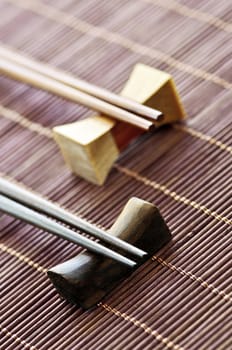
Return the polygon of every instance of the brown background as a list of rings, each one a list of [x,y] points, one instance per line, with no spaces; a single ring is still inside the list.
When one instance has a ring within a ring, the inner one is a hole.
[[[113,223],[121,208],[132,195],[154,202],[161,210],[173,234],[173,241],[109,295],[95,310],[87,312],[60,300],[45,274],[47,268],[76,254],[81,249],[19,221],[4,215],[1,220],[2,298],[2,349],[57,350],[86,349],[140,349],[230,349],[231,279],[231,161],[232,59],[231,19],[232,9],[229,1],[139,0],[96,1],[92,0],[1,0],[0,5],[0,32],[1,42],[32,56],[73,73],[82,78],[114,91],[119,92],[136,62],[142,62],[166,71],[173,75],[188,115],[186,126],[173,126],[159,131],[153,136],[145,135],[123,153],[110,175],[104,187],[94,186],[72,175],[65,165],[51,136],[51,127],[82,118],[93,113],[84,108],[1,76],[0,83],[1,138],[0,143],[1,169],[3,173],[88,219],[107,228]]]

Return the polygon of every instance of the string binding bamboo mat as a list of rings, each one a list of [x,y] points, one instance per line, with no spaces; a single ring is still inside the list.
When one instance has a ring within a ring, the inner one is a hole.
[[[94,186],[72,175],[66,167],[51,136],[51,127],[85,117],[94,112],[1,76],[0,89],[1,138],[0,142],[1,172],[55,202],[97,224],[107,228],[113,223],[122,207],[131,196],[137,196],[154,203],[159,207],[173,233],[173,241],[112,292],[96,309],[86,312],[60,299],[45,274],[48,268],[77,254],[81,249],[5,215],[1,219],[1,284],[2,288],[1,307],[1,349],[27,349],[40,350],[107,349],[111,350],[190,349],[231,349],[231,207],[231,118],[232,102],[231,19],[232,9],[228,1],[141,0],[113,1],[2,0],[0,4],[1,17],[0,30],[1,42],[36,58],[73,73],[82,78],[116,92],[120,91],[135,63],[140,62],[168,71],[174,78],[188,114],[186,126],[174,126],[157,131],[154,136],[143,136],[126,150],[118,161],[104,187]]]

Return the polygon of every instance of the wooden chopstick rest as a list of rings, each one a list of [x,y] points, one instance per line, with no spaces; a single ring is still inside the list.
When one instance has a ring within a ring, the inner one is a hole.
[[[74,123],[57,126],[53,129],[54,137],[60,148],[66,162],[74,173],[91,182],[100,185],[104,183],[115,161],[118,157],[121,151],[135,138],[145,131],[123,122],[119,122],[113,119],[101,115],[97,115]],[[169,74],[142,64],[137,64],[134,68],[129,79],[121,93],[122,96],[132,99],[147,106],[160,110],[164,116],[160,122],[154,122],[156,127],[166,124],[181,120],[186,116],[172,78]]]
[[[71,259],[48,270],[48,275],[60,295],[72,303],[76,304],[85,309],[91,308],[103,299],[102,298],[124,279],[130,275],[134,270],[127,267],[108,258],[105,258],[93,253],[86,251]],[[117,219],[111,228],[109,232],[113,235],[133,244],[139,248],[145,250],[149,254],[142,260],[140,260],[136,268],[140,266],[146,260],[150,258],[166,243],[171,239],[171,234],[158,209],[153,204],[134,197],[130,199]]]

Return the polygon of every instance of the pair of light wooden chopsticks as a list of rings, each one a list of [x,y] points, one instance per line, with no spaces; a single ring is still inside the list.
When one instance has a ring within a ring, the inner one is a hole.
[[[112,236],[103,230],[91,224],[87,221],[66,211],[58,206],[23,188],[18,185],[11,182],[4,178],[0,177],[0,209],[4,212],[27,222],[33,225],[56,235],[62,238],[82,246],[93,252],[103,255],[131,267],[136,266],[136,262],[96,242],[89,239],[43,215],[43,213],[62,222],[70,225],[92,235],[118,249],[122,250],[126,253],[132,254],[138,258],[143,258],[146,254],[146,252],[116,237]]]
[[[142,105],[134,101],[109,92],[109,91],[76,78],[64,72],[21,55],[17,52],[0,45],[0,73],[6,74],[12,78],[50,92],[74,102],[82,104],[97,111],[114,118],[136,126],[145,130],[149,130],[154,126],[154,122],[162,120],[162,113],[154,109]]]

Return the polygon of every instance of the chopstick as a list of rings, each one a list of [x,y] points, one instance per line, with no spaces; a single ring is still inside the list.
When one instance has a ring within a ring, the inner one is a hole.
[[[26,189],[25,189],[18,185],[13,183],[6,179],[0,177],[0,193],[25,205],[57,219],[94,236],[98,238],[107,243],[114,244],[114,246],[125,251],[125,252],[133,254],[139,257],[143,257],[147,253],[142,250],[116,237],[112,236],[105,231],[92,224],[85,220],[68,212],[57,205]]]
[[[7,58],[7,59],[0,55],[0,73],[6,74],[12,78],[23,82],[55,94],[61,97],[65,98],[74,102],[82,104],[107,115],[138,127],[144,130],[149,130],[154,127],[153,122],[113,105],[66,85],[46,76],[16,63]]]
[[[1,210],[8,214],[25,221],[35,226],[45,230],[69,241],[78,244],[91,251],[105,256],[109,258],[113,259],[130,267],[136,266],[136,262],[133,261],[110,249],[103,246],[73,231],[52,220],[21,204],[3,195],[0,195],[0,210]]]
[[[59,82],[53,79],[47,77],[41,74],[19,65],[14,62],[4,58],[0,56],[0,72],[6,74],[14,79],[15,79],[55,94],[59,96],[70,100],[77,103],[80,103],[88,107],[125,122],[136,126],[140,128],[145,130],[149,130],[153,127],[153,123],[141,117],[135,115],[125,110],[119,108],[113,105],[109,104],[90,95],[84,93]]]
[[[16,201],[21,203],[31,208],[35,209],[74,227],[77,228],[98,238],[105,242],[109,243],[117,248],[122,249],[126,252],[134,255],[138,257],[143,257],[147,254],[142,250],[116,237],[112,236],[103,230],[81,218],[70,213],[56,205],[42,198],[38,195],[19,186],[1,177],[0,178],[0,193],[5,196]]]
[[[111,104],[130,111],[131,112],[139,115],[149,120],[159,122],[163,116],[161,112],[155,109],[145,106],[130,99],[122,96],[117,95],[105,89],[89,83],[80,79],[74,77],[67,73],[35,60],[25,56],[14,50],[1,46],[0,49],[0,55],[16,63],[60,82],[90,95],[100,99]]]

